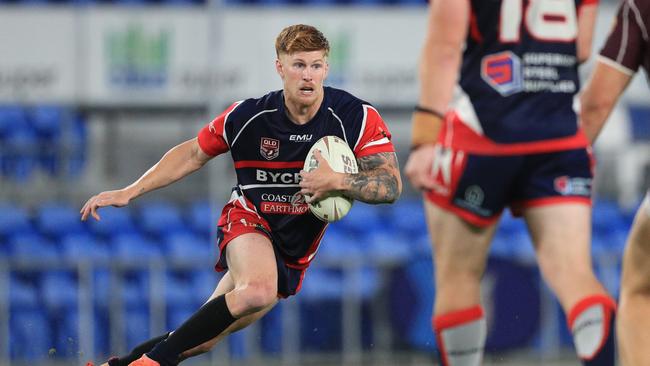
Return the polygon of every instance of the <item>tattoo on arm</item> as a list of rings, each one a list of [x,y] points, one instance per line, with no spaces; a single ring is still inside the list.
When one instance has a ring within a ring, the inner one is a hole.
[[[344,194],[351,198],[368,203],[387,203],[394,202],[399,196],[401,192],[401,181],[397,159],[395,153],[379,153],[366,156],[357,160],[359,168],[359,174],[348,174],[344,179]]]

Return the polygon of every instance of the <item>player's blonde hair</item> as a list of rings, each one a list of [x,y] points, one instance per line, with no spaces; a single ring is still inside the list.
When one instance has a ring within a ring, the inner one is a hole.
[[[326,56],[328,56],[330,48],[327,38],[316,28],[310,25],[296,24],[284,28],[277,37],[275,43],[276,53],[278,57],[282,54],[292,54],[296,52],[306,52],[323,50]]]

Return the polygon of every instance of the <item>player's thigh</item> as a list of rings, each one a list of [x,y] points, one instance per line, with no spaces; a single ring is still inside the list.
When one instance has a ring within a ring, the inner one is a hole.
[[[267,283],[277,287],[277,276],[276,259],[273,247],[269,238],[265,235],[261,233],[246,233],[236,237],[229,242],[226,248],[226,253],[229,271],[228,272],[235,287],[252,283]]]
[[[637,213],[627,241],[623,261],[623,274],[621,288],[622,294],[633,293],[641,293],[650,294],[650,203],[647,197]]]
[[[480,277],[484,271],[490,243],[494,234],[496,225],[492,224],[485,227],[476,226],[467,222],[453,213],[425,200],[425,209],[428,227],[431,234],[434,255],[436,276],[437,282],[448,283],[461,275]]]
[[[535,248],[540,268],[545,279],[561,300],[572,303],[571,298],[583,296],[582,292],[593,292],[592,286],[595,279],[593,273],[590,247],[591,243],[591,206],[583,203],[567,203],[533,207],[524,210],[524,214]]]

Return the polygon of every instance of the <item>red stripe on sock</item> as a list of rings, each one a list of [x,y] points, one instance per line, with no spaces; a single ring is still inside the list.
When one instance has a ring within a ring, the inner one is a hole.
[[[465,309],[434,316],[432,319],[432,324],[433,326],[437,344],[439,349],[442,366],[448,366],[449,362],[447,358],[447,354],[441,334],[444,329],[453,327],[474,321],[483,317],[483,309],[479,304],[473,307]]]
[[[616,302],[610,297],[606,295],[599,294],[597,295],[593,295],[586,297],[578,302],[571,310],[567,318],[568,322],[569,329],[572,329],[574,323],[576,319],[583,311],[592,306],[598,304],[602,304],[606,310],[611,310],[608,312],[606,312],[607,320],[611,317],[611,313],[616,310]]]
[[[483,317],[483,308],[479,305],[469,308],[465,309],[434,316],[433,321],[434,328],[438,330],[456,326],[462,324],[470,322]]]

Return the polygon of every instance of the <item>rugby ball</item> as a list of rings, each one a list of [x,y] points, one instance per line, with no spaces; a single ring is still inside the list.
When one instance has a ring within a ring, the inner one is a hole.
[[[315,143],[310,149],[304,163],[304,171],[312,171],[318,167],[318,162],[315,156],[315,151],[319,149],[323,157],[334,171],[342,173],[358,173],[358,168],[355,156],[347,144],[343,139],[336,136],[324,136]],[[322,221],[331,222],[338,221],[348,213],[352,206],[353,200],[342,195],[332,195],[317,202],[309,203],[309,208],[312,213]]]

